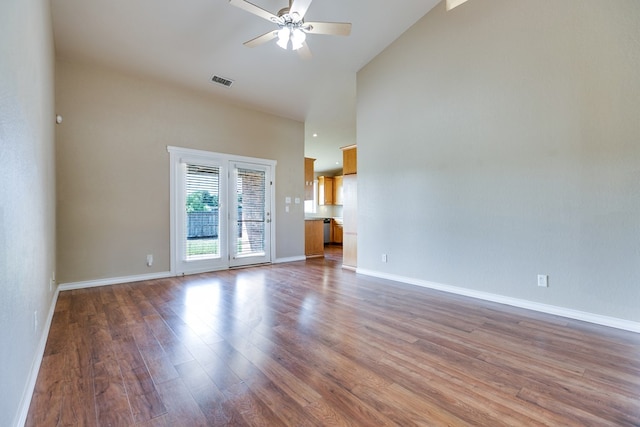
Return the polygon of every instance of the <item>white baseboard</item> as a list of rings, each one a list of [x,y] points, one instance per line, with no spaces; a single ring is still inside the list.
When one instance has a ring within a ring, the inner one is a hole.
[[[135,282],[147,280],[160,279],[171,277],[174,276],[169,272],[161,272],[155,273],[141,275],[137,275],[100,279],[60,284],[57,290],[62,291],[95,287],[118,284]]]
[[[291,262],[302,261],[306,260],[306,258],[303,254],[302,256],[298,256],[283,258],[277,258],[274,262],[274,264],[286,263]]]
[[[167,278],[176,276],[169,271],[164,272],[154,273],[149,274],[126,276],[111,278],[98,279],[86,281],[64,283],[59,285],[59,291],[63,291],[111,285],[118,284],[135,282],[147,280],[160,279]],[[280,258],[276,259],[273,264],[303,261],[307,258],[304,256],[294,256],[296,257]],[[213,271],[208,269],[201,272],[208,272]],[[192,272],[188,274],[197,274],[200,272]]]
[[[16,425],[21,427],[25,425],[34,391],[39,371],[43,358],[55,309],[59,293],[59,289],[56,289],[52,298],[49,310],[34,357],[26,388],[25,388],[21,402]]]
[[[58,290],[63,291],[111,285],[118,284],[135,282],[147,280],[160,279],[167,278],[176,276],[169,271],[161,272],[148,274],[127,276],[90,280],[86,281],[63,283],[59,285]],[[303,261],[307,258],[304,256],[293,256],[295,257],[279,258],[272,263],[276,264],[300,261]],[[207,269],[201,272],[207,272],[212,271]],[[189,274],[196,274],[199,272],[193,272]]]
[[[359,268],[355,271],[360,274],[389,280],[465,296],[498,303],[545,313],[596,324],[634,332],[640,333],[640,323],[617,318],[590,313],[567,308],[540,303],[500,295],[442,284],[423,280]]]

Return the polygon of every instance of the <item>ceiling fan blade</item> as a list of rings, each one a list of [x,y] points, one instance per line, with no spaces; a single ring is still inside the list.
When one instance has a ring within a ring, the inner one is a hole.
[[[248,47],[252,48],[261,45],[270,41],[276,38],[279,32],[275,31],[270,31],[266,33],[255,38],[244,43],[243,44]]]
[[[314,34],[337,35],[346,36],[350,35],[352,23],[320,22],[305,22],[305,30],[307,33]]]
[[[296,13],[299,15],[300,19],[302,19],[306,13],[312,1],[313,0],[293,0],[293,2],[290,9],[290,14]]]
[[[310,50],[306,42],[302,43],[302,47],[297,50],[298,53],[301,58],[306,59],[311,59],[312,55]]]
[[[278,23],[281,19],[274,14],[255,5],[254,4],[244,0],[229,0],[230,4],[263,18],[272,22]]]

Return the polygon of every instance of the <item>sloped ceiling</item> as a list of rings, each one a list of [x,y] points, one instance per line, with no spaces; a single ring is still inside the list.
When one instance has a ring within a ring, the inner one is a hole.
[[[229,4],[228,0],[112,0],[108,1],[52,0],[52,9],[56,52],[60,57],[95,63],[128,72],[163,80],[217,96],[236,104],[305,122],[305,155],[317,158],[316,170],[325,171],[341,168],[341,154],[338,147],[355,143],[356,72],[436,5],[439,0],[402,0],[393,2],[380,0],[313,0],[306,16],[306,20],[319,21],[352,22],[352,34],[348,37],[308,35],[307,42],[314,56],[308,60],[301,59],[295,52],[282,50],[274,41],[255,48],[246,48],[242,43],[275,28],[273,24]],[[253,4],[275,13],[287,5],[287,0],[253,0]],[[214,74],[234,80],[232,88],[220,87],[209,81]]]

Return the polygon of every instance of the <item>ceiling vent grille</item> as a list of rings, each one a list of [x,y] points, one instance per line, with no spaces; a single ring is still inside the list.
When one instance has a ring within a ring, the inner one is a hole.
[[[211,78],[211,82],[222,85],[226,87],[231,87],[234,82],[233,80],[222,77],[215,75]]]

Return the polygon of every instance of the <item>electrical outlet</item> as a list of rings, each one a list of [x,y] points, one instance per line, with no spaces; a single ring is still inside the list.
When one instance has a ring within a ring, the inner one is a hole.
[[[151,267],[153,264],[153,256],[152,254],[148,254],[147,257],[147,266]]]
[[[382,254],[382,261],[383,263],[387,263],[388,260],[387,255],[388,254]]]
[[[548,275],[538,275],[538,286],[541,287],[548,287]]]

